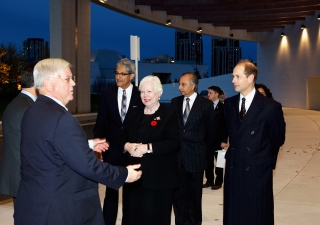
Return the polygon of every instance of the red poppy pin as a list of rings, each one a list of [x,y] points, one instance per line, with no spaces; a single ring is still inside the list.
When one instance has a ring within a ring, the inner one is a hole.
[[[157,121],[153,120],[152,122],[151,120],[151,126],[156,126],[157,125]]]

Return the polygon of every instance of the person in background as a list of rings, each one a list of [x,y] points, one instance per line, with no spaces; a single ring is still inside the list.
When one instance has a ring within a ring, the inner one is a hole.
[[[273,99],[272,93],[271,92],[269,88],[267,88],[267,86],[261,83],[262,84],[255,84],[255,88],[263,95],[266,97]]]
[[[4,154],[1,166],[0,173],[0,193],[11,196],[13,197],[14,203],[16,198],[19,185],[21,180],[20,169],[21,162],[20,155],[21,127],[22,118],[25,112],[34,102],[37,98],[38,94],[34,86],[33,71],[35,64],[31,64],[22,69],[21,75],[21,92],[9,103],[4,112],[2,120],[3,137],[4,145]]]
[[[223,178],[223,168],[215,167],[214,164],[214,157],[217,161],[217,157],[218,153],[217,150],[221,150],[227,146],[228,131],[227,130],[224,112],[224,104],[219,101],[219,96],[222,91],[218,86],[212,86],[208,88],[208,99],[213,102],[215,112],[215,116],[214,125],[210,127],[211,131],[210,134],[211,138],[208,138],[208,142],[207,146],[208,150],[208,154],[207,159],[208,157],[207,167],[205,171],[205,175],[207,180],[205,184],[203,184],[203,188],[211,187],[212,190],[216,190],[222,188]],[[214,171],[216,176],[214,180]]]
[[[122,138],[120,142],[120,148],[125,150],[123,155],[128,165],[135,164],[141,164],[141,169],[143,174],[140,180],[129,184],[125,184],[123,188],[123,214],[122,225],[152,225],[170,225],[173,199],[173,188],[178,186],[179,182],[178,166],[176,155],[180,145],[180,135],[177,120],[177,113],[168,106],[158,103],[163,91],[161,83],[158,77],[154,76],[146,76],[141,80],[139,88],[141,97],[144,107],[137,107],[133,111],[127,118],[125,122],[125,126]]]
[[[114,73],[116,82],[116,86],[108,87],[103,91],[100,105],[96,121],[93,132],[95,138],[106,138],[110,145],[108,150],[102,154],[103,161],[118,166],[124,165],[121,158],[121,152],[124,150],[118,148],[118,138],[124,126],[123,124],[128,116],[130,115],[134,107],[143,106],[138,88],[130,83],[135,76],[136,68],[134,63],[126,58],[122,58],[117,64]],[[117,189],[107,188],[105,194],[103,210],[105,225],[115,225],[117,217],[118,209],[119,193]]]
[[[226,98],[226,96],[223,90],[221,89],[220,88],[221,92],[219,93],[219,97],[218,97],[220,102],[223,103],[224,103],[224,101]]]
[[[239,94],[226,99],[224,105],[226,119],[229,137],[229,147],[225,156],[226,162],[224,182],[224,211],[223,225],[274,225],[273,169],[275,168],[280,146],[285,142],[285,123],[281,104],[270,98],[266,98],[255,89],[255,83],[257,79],[258,69],[253,63],[248,60],[240,60],[234,69],[232,81],[234,88]]]
[[[84,131],[75,117],[69,112],[66,106],[73,98],[73,92],[75,84],[70,67],[70,63],[62,59],[56,58],[50,58],[39,61],[34,68],[34,83],[39,95],[35,103],[27,109],[23,117],[21,125],[21,180],[14,208],[14,224],[19,225],[68,224],[90,224],[100,225],[104,224],[98,190],[98,182],[118,190],[126,182],[133,182],[140,178],[142,171],[135,171],[141,165],[133,165],[126,168],[114,166],[99,161],[89,146]],[[102,145],[108,147],[106,141],[100,142],[96,138],[93,142],[93,146]]]
[[[211,101],[203,97],[197,93],[198,87],[198,79],[196,75],[190,72],[187,72],[182,75],[179,82],[179,90],[183,96],[176,97],[171,100],[171,105],[176,111],[178,115],[178,122],[181,140],[181,146],[177,154],[178,160],[180,183],[174,192],[174,200],[173,204],[175,216],[176,225],[195,224],[202,224],[202,196],[203,174],[207,166],[207,140],[212,137],[210,133],[210,128],[213,124],[215,116],[213,105]]]

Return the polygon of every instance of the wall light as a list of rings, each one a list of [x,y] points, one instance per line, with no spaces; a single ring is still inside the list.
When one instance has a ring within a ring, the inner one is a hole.
[[[140,10],[138,9],[136,9],[135,12],[136,14],[140,14]]]
[[[197,32],[200,33],[198,32],[202,32],[202,28],[200,27],[199,27]]]
[[[166,25],[170,25],[171,24],[171,20],[169,18],[166,22]]]
[[[318,20],[320,20],[320,13],[318,16]]]
[[[98,0],[102,3],[106,3],[108,1],[106,0]]]
[[[302,24],[301,27],[302,31],[303,30],[306,28],[305,25]]]
[[[230,33],[230,37],[233,37],[233,33]]]
[[[281,37],[285,36],[285,33],[283,32],[281,32]]]

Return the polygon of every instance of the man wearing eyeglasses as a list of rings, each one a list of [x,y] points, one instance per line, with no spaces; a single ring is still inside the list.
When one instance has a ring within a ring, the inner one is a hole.
[[[115,165],[123,165],[121,158],[121,153],[124,150],[118,148],[117,140],[123,128],[123,124],[127,115],[131,113],[133,107],[143,106],[138,88],[130,83],[134,77],[136,72],[136,68],[134,63],[126,58],[122,58],[117,64],[114,73],[117,86],[108,87],[103,92],[95,126],[93,132],[95,138],[105,138],[109,143],[109,149],[103,153],[103,161]],[[115,225],[117,217],[118,207],[118,202],[119,194],[117,190],[107,188],[105,196],[103,210],[105,225]]]
[[[38,61],[34,69],[34,85],[39,92],[39,96],[33,105],[28,108],[23,117],[21,125],[21,180],[15,204],[15,211],[14,216],[15,224],[24,225],[63,224],[91,224],[100,225],[104,224],[98,190],[98,183],[104,184],[111,188],[118,189],[126,182],[133,182],[140,178],[142,172],[134,170],[141,165],[124,168],[104,163],[97,159],[94,153],[88,144],[86,136],[78,121],[68,111],[66,107],[69,101],[73,100],[73,92],[75,84],[70,68],[70,64],[66,60],[54,58]],[[98,141],[94,140],[94,150]]]

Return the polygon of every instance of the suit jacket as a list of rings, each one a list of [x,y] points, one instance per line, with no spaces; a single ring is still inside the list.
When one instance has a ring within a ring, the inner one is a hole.
[[[180,129],[181,145],[179,152],[177,153],[179,168],[182,166],[189,172],[201,172],[206,168],[207,164],[207,142],[210,137],[209,133],[210,129],[209,130],[210,126],[213,126],[214,118],[215,117],[213,105],[211,101],[207,99],[202,97],[198,94],[192,107],[185,125],[183,122],[183,104],[184,96],[180,96],[172,99],[171,101],[171,105],[176,111],[178,115],[178,124]]]
[[[22,121],[21,132],[21,180],[16,201],[14,206],[15,210],[14,218],[17,225],[70,224],[104,224],[98,192],[98,187],[97,182],[104,184],[112,188],[117,189],[123,185],[127,177],[128,173],[126,168],[112,166],[106,163],[100,162],[96,157],[92,149],[89,148],[85,133],[76,119],[63,107],[50,98],[40,95],[37,100],[25,113]]]
[[[244,224],[249,225],[254,224],[267,225],[274,224],[273,205],[272,174],[272,170],[275,166],[279,149],[284,142],[285,138],[285,124],[281,104],[260,94],[257,90],[254,98],[242,121],[240,120],[239,111],[240,94],[225,100],[224,106],[229,135],[229,141],[230,145],[226,154],[225,182],[224,187],[224,224],[233,225],[240,225]]]
[[[153,190],[165,190],[178,186],[178,167],[176,153],[178,151],[180,144],[180,137],[177,119],[177,115],[175,111],[167,106],[160,104],[160,106],[153,116],[149,126],[144,130],[139,130],[139,125],[144,115],[144,107],[136,108],[128,118],[125,123],[125,128],[120,141],[120,149],[124,149],[125,142],[135,143],[152,144],[153,153],[146,153],[142,158],[132,157],[127,151],[123,154],[127,164],[136,164],[141,163],[142,176],[140,181],[145,188]],[[150,125],[153,121],[157,122],[154,126]],[[142,134],[143,136],[142,140],[137,138]]]
[[[224,104],[220,102],[219,102],[215,109],[214,110],[214,114],[215,114],[213,126],[209,126],[210,131],[209,133],[210,135],[208,139],[208,150],[212,151],[221,150],[221,142],[227,143],[228,139],[228,132],[225,118],[224,109]]]
[[[0,193],[11,196],[16,197],[21,178],[20,171],[20,151],[21,129],[21,121],[23,116],[25,112],[34,102],[27,94],[19,93],[17,97],[11,101],[4,111],[2,125],[3,129],[4,149],[4,154],[1,167],[0,174]]]
[[[123,149],[118,150],[118,143],[117,145],[118,138],[123,128],[123,123],[122,123],[118,107],[118,87],[116,86],[105,88],[102,94],[102,97],[97,117],[95,126],[93,130],[94,136],[96,138],[105,138],[110,144],[108,151],[103,153],[103,157],[104,161],[114,164],[121,165],[119,161],[121,157],[121,153]],[[140,92],[136,86],[133,86],[132,93],[128,109],[124,123],[126,119],[131,113],[134,107],[143,106],[140,96]]]

